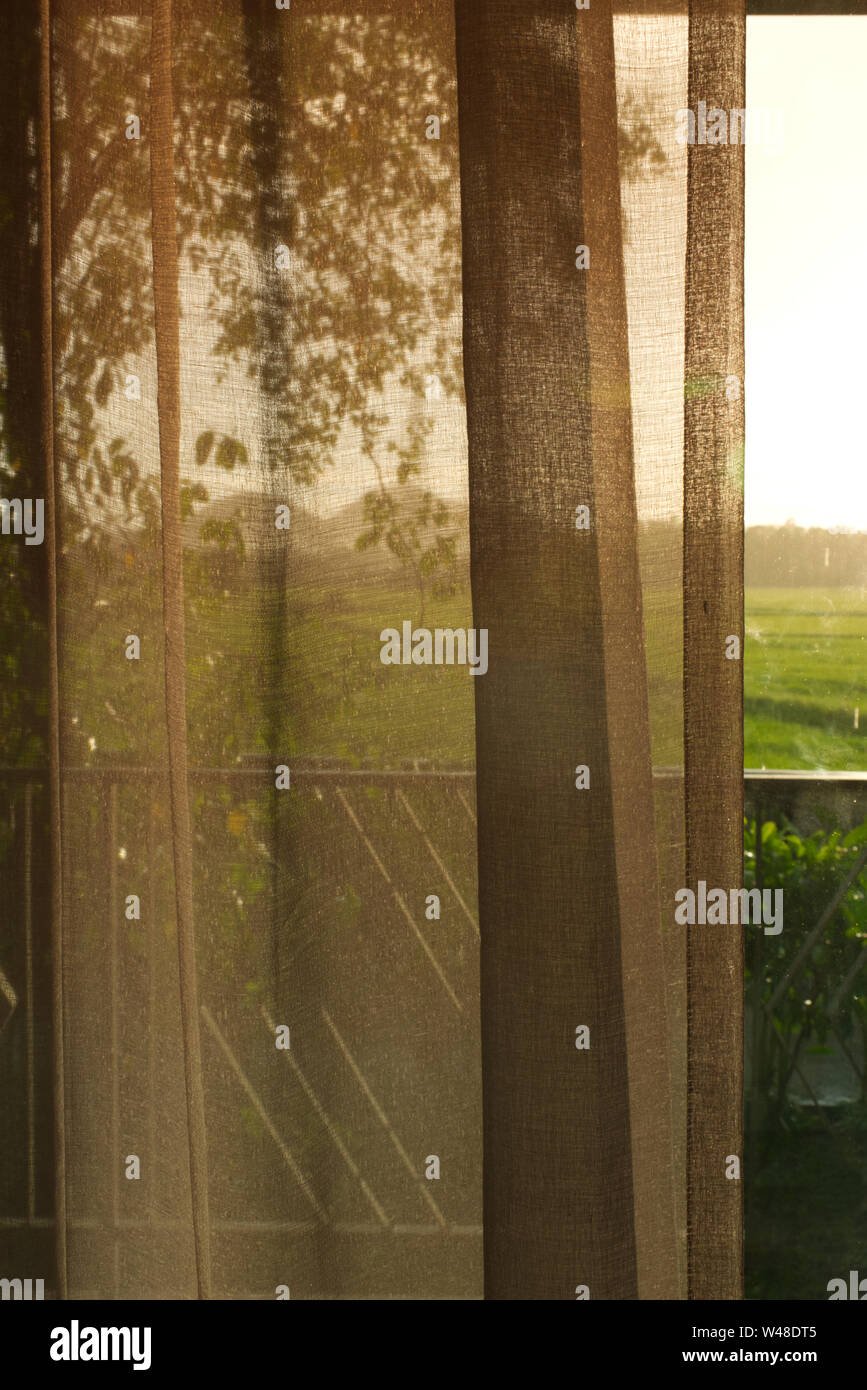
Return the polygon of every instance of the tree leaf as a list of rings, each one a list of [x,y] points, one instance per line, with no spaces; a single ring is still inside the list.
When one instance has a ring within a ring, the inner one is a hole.
[[[206,463],[213,447],[214,439],[214,433],[211,431],[206,431],[199,435],[196,441],[195,448],[197,466],[201,467]]]

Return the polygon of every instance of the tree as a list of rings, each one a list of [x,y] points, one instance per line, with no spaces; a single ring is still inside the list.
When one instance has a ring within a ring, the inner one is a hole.
[[[455,99],[447,37],[431,19],[389,16],[293,18],[294,43],[286,44],[280,13],[260,0],[231,15],[198,7],[186,9],[175,40],[177,207],[185,289],[207,279],[216,334],[211,354],[219,376],[237,362],[258,382],[264,417],[259,464],[268,473],[308,484],[330,464],[342,428],[369,429],[371,402],[395,387],[421,392],[422,369],[435,370],[448,389],[459,389],[449,322],[456,308],[458,230],[452,201],[457,152],[449,117]],[[158,542],[159,484],[153,461],[142,461],[121,435],[104,436],[111,408],[152,348],[148,107],[149,20],[131,15],[97,15],[81,10],[54,33],[53,220],[56,445],[63,488],[63,544],[96,556],[109,551],[121,532],[148,551]],[[0,172],[0,244],[7,269],[2,300],[2,481],[25,495],[42,495],[39,426],[41,418],[37,123],[39,11],[24,6],[9,19],[10,41],[4,49],[3,148],[12,152]],[[28,709],[29,693],[44,688],[45,583],[42,559],[18,547],[6,549],[9,567],[1,614],[7,654],[2,693],[6,730],[40,726],[39,695]],[[214,455],[226,470],[252,466],[242,441],[224,436]],[[32,733],[5,739],[4,756],[32,756]],[[192,476],[185,481],[185,507],[207,500],[207,488]],[[429,109],[442,114],[444,139],[427,141],[424,120]],[[140,116],[141,140],[127,139],[129,113]],[[203,546],[227,541],[205,530]]]

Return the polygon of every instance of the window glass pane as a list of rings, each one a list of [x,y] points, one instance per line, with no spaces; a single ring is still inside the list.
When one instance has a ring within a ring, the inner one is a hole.
[[[782,892],[783,928],[777,934],[748,929],[746,988],[746,1294],[747,1298],[825,1300],[853,1268],[867,1274],[865,1042],[867,1035],[867,914],[861,856],[867,839],[867,764],[864,715],[867,644],[867,488],[864,484],[863,404],[865,367],[862,330],[867,304],[863,249],[867,241],[867,153],[863,140],[863,76],[867,62],[867,18],[750,18],[747,30],[747,109],[763,115],[767,138],[746,148],[746,639],[745,648],[746,886]]]

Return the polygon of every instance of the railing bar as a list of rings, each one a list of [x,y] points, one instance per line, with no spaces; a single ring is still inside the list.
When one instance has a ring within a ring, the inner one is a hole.
[[[148,899],[145,910],[148,970],[147,1019],[148,1034],[147,1051],[148,1125],[148,1175],[147,1184],[149,1221],[153,1220],[155,1195],[158,1191],[156,1129],[156,1039],[157,1035],[156,1016],[157,987],[156,980],[156,955],[158,943],[154,862],[155,858],[155,804],[149,800],[147,833],[148,841]]]
[[[477,938],[480,937],[479,926],[443,862],[438,854],[424,828],[404,794],[399,789],[395,795],[405,809],[416,830],[421,836],[432,857],[443,875],[448,886],[460,905]]]
[[[744,769],[745,780],[752,782],[811,782],[822,783],[847,782],[867,784],[867,770],[834,770],[806,769],[802,770],[784,769]]]
[[[383,1227],[388,1228],[391,1224],[389,1217],[375,1195],[321,1103],[290,1050],[283,1053],[285,1060],[289,1062],[308,1099],[322,1122],[329,1136],[352,1174],[356,1179]],[[275,1030],[275,1025],[267,1009],[263,1005],[261,1013],[273,1041]]]
[[[422,934],[409,911],[403,898],[396,888],[371,842],[365,833],[356,815],[340,787],[337,787],[336,793],[370,855],[392,892],[393,896],[458,1012],[463,1014],[463,1007],[455,991],[449,982],[431,947]]]
[[[328,1212],[319,1201],[306,1179],[299,1165],[276,1129],[262,1102],[206,1006],[202,1003],[200,1010],[202,1017],[237,1079],[253,1105],[284,1160],[307,1198],[325,1225],[331,1226]]]
[[[844,979],[839,986],[830,1002],[828,1012],[831,1019],[835,1019],[843,1001],[844,996],[862,969],[867,962],[867,945],[864,945],[859,951]]]
[[[754,1132],[764,1122],[765,1096],[760,1093],[762,1030],[762,950],[763,932],[756,932],[753,945],[751,964],[753,974],[752,985],[752,1040],[751,1095],[751,1125]],[[755,876],[757,888],[761,891],[763,886],[763,860],[762,845],[763,805],[760,797],[756,810]]]
[[[483,1234],[483,1226],[457,1223],[440,1226],[429,1223],[401,1224],[386,1228],[377,1223],[340,1222],[329,1225],[329,1231],[338,1234],[359,1234],[385,1236],[400,1235],[446,1235],[479,1239]],[[217,1220],[210,1223],[212,1231],[256,1234],[265,1232],[284,1233],[316,1233],[322,1230],[321,1222],[309,1220],[284,1220]],[[189,1222],[179,1218],[164,1218],[155,1220],[127,1218],[119,1222],[120,1231],[169,1230],[189,1231]],[[55,1225],[53,1218],[36,1218],[32,1224],[25,1218],[0,1216],[0,1229],[52,1229]],[[101,1232],[105,1230],[104,1224],[95,1219],[82,1218],[68,1222],[69,1230]]]
[[[119,1221],[120,1217],[119,1172],[120,1082],[119,1065],[118,974],[117,875],[118,831],[118,783],[113,781],[109,786],[108,805],[109,880],[108,889],[108,911],[110,939],[111,1053],[112,1057],[111,1084],[111,1149],[113,1252],[113,1295],[116,1300],[119,1296]]]
[[[24,791],[24,868],[25,932],[25,988],[26,1034],[27,1102],[27,1140],[28,1146],[27,1197],[28,1217],[32,1224],[35,1217],[35,1153],[36,1147],[35,1124],[35,1034],[32,931],[33,925],[32,900],[32,813],[33,783],[27,782]]]
[[[370,1104],[414,1182],[418,1185],[422,1195],[434,1213],[440,1226],[445,1227],[447,1222],[401,1142],[351,1053],[324,1007],[321,1012],[324,1019]]]
[[[293,776],[351,779],[402,779],[413,781],[452,779],[466,781],[475,780],[476,772],[473,768],[381,769],[349,767],[336,764],[321,764],[308,758],[302,763],[292,765]],[[751,783],[847,783],[867,785],[867,770],[753,769],[744,769],[744,781]],[[166,777],[165,768],[120,764],[114,766],[64,766],[63,776],[120,777]],[[190,776],[251,776],[272,771],[274,759],[264,758],[257,761],[226,767],[189,767]],[[41,782],[47,777],[48,769],[39,767],[0,766],[0,780]],[[652,768],[653,777],[660,780],[683,780],[683,769],[677,767],[657,766]]]
[[[863,1075],[861,1069],[856,1063],[846,1043],[836,1025],[836,1022],[832,1021],[830,1025],[832,1031],[837,1039],[859,1082],[863,1084]]]
[[[791,981],[795,977],[817,938],[848,892],[851,885],[859,875],[867,860],[867,847],[859,856],[854,866],[840,886],[813,929],[809,933],[791,965],[765,1005],[765,1013],[771,1013]]]
[[[408,771],[392,769],[321,768],[314,766],[298,766],[291,764],[291,778],[323,780],[377,782],[406,781],[416,783],[428,781],[475,781],[475,770],[450,770]],[[212,767],[189,767],[190,779],[235,778],[243,780],[262,779],[267,786],[273,776],[273,763],[220,768]],[[63,770],[73,776],[126,779],[133,778],[165,779],[164,769],[121,765],[116,767],[94,768],[68,768]]]
[[[401,1301],[417,1301],[417,1294],[395,1293],[358,1294],[354,1293],[339,1294],[316,1292],[308,1292],[303,1295],[303,1300],[312,1302],[331,1301],[386,1301],[390,1303]],[[270,1286],[264,1293],[226,1291],[211,1295],[214,1301],[236,1302],[241,1301],[272,1301],[275,1296]],[[425,1297],[425,1301],[481,1301],[482,1295],[446,1294]],[[187,1290],[173,1290],[167,1289],[162,1292],[162,1300],[184,1301],[188,1296]],[[98,1301],[105,1296],[100,1289],[82,1291],[77,1297],[80,1301]],[[46,1296],[49,1301],[55,1301],[57,1291],[46,1285]]]
[[[792,1063],[792,1068],[802,1081],[823,1123],[828,1131],[832,1131],[831,1125],[812,1087],[797,1061]],[[771,1031],[782,1051],[786,1062],[790,1062],[790,1053],[782,1037],[778,1031],[774,1020],[774,1025]]]
[[[471,821],[475,825],[477,825],[477,817],[471,806],[459,788],[458,787],[456,794],[459,800],[465,809]]]

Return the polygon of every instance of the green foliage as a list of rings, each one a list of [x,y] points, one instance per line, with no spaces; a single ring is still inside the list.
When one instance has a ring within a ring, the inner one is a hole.
[[[656,108],[651,93],[646,90],[640,93],[630,92],[619,104],[618,151],[622,176],[629,180],[638,180],[662,171],[666,164],[666,156],[655,133],[654,124],[660,120],[660,112]]]
[[[420,599],[420,622],[424,624],[428,590],[437,598],[447,598],[456,592],[456,536],[443,534],[441,530],[449,524],[451,517],[447,505],[427,490],[416,497],[414,506],[402,509],[400,495],[384,488],[379,492],[368,492],[363,499],[365,528],[355,541],[356,549],[362,551],[382,543],[414,580]]]
[[[800,836],[794,828],[767,821],[762,824],[760,847],[756,842],[757,822],[745,819],[745,887],[784,890],[784,930],[776,937],[757,932],[747,950],[746,988],[753,1038],[752,1102],[761,1123],[779,1124],[786,1120],[786,1092],[799,1058],[805,1051],[833,1047],[835,1030],[845,1045],[859,1031],[867,1054],[867,977],[859,972],[841,996],[839,991],[867,945],[867,868],[860,871],[802,959],[798,959],[808,939],[867,846],[867,822],[845,835],[839,830]],[[765,1008],[792,969],[792,974],[768,1018]]]

